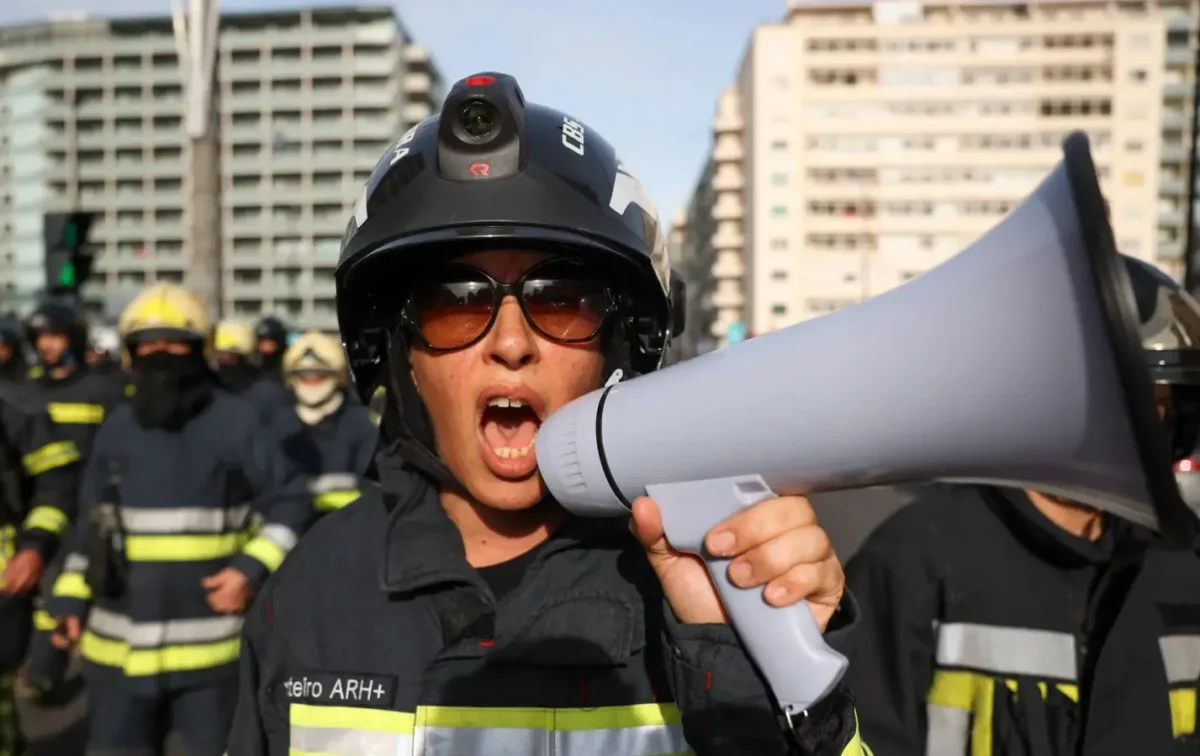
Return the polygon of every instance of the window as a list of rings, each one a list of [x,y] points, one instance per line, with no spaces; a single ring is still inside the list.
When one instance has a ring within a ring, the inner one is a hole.
[[[788,174],[784,173],[777,173],[772,175],[772,182],[774,186],[786,186],[788,183]]]
[[[1125,171],[1122,175],[1122,184],[1129,187],[1140,186],[1144,183],[1144,178],[1142,173],[1138,171]]]
[[[787,280],[788,276],[787,271],[781,270],[776,270],[771,272],[771,280],[779,282],[783,282]]]
[[[1130,72],[1129,77],[1130,81],[1136,83],[1146,82],[1147,78],[1147,71],[1143,69],[1138,69]]]
[[[788,248],[788,240],[785,238],[773,238],[770,243],[770,249],[774,251],[786,251]]]
[[[771,149],[774,151],[786,151],[788,147],[788,144],[786,140],[775,140],[771,142]]]
[[[1142,152],[1144,148],[1144,143],[1140,140],[1127,140],[1125,144],[1125,150],[1129,152]]]
[[[787,313],[787,306],[784,304],[776,303],[772,305],[771,310],[772,315],[781,316],[785,316]]]
[[[776,218],[783,218],[787,217],[788,213],[788,207],[781,205],[777,205],[772,207],[772,216]]]

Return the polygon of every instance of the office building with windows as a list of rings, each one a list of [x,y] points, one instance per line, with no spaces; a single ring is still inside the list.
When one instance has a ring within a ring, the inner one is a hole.
[[[426,49],[414,42],[389,5],[223,14],[220,25],[215,92],[219,141],[223,315],[248,319],[274,313],[300,328],[335,329],[333,269],[352,205],[380,155],[406,128],[431,114],[443,96],[442,83]],[[183,127],[185,107],[181,74],[171,18],[165,16],[109,20],[75,18],[0,30],[0,309],[29,310],[43,286],[41,213],[75,208],[98,213],[92,236],[97,270],[84,293],[91,302],[114,312],[144,285],[159,281],[184,282],[192,243],[188,233],[191,143]]]
[[[715,333],[742,316],[753,335],[826,313],[886,291],[948,259],[992,227],[1028,195],[1061,158],[1060,141],[1072,130],[1088,133],[1119,247],[1182,277],[1186,197],[1200,0],[1059,0],[1052,2],[792,0],[787,20],[755,29],[731,91],[722,94],[714,127],[713,158],[726,158],[714,176],[716,233],[722,240],[712,272],[731,309],[720,311]],[[735,286],[745,298],[739,312],[732,309]]]

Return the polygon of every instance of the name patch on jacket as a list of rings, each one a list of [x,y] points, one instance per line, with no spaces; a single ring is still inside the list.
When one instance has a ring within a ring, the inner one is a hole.
[[[281,683],[281,690],[288,702],[327,705],[352,705],[356,707],[388,709],[392,707],[397,689],[397,677],[389,675],[351,673],[307,673],[289,677]]]

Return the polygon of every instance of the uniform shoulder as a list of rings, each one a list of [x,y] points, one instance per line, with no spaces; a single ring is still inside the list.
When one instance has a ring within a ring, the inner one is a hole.
[[[382,553],[388,518],[383,496],[377,484],[363,486],[362,495],[351,504],[322,517],[304,534],[272,578],[273,592],[314,591],[322,587],[337,590],[337,586],[369,580],[371,572],[379,562],[378,555]]]
[[[991,516],[979,487],[966,485],[928,484],[909,489],[911,498],[907,504],[877,527],[866,540],[859,553],[885,552],[892,553],[896,552],[920,554],[932,543],[944,543],[957,535],[961,538],[978,529],[982,518]]]

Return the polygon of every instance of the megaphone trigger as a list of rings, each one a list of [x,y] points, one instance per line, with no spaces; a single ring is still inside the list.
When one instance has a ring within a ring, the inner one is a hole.
[[[783,713],[790,718],[803,713],[830,693],[846,671],[848,660],[826,644],[807,604],[802,603],[783,608],[772,607],[763,600],[761,588],[741,588],[731,583],[728,577],[729,559],[713,557],[705,552],[703,545],[707,532],[741,510],[777,495],[759,474],[714,479],[655,484],[646,487],[647,494],[659,507],[667,540],[674,549],[700,556],[704,560],[728,614],[738,619],[735,629],[751,658],[758,660],[772,659],[772,663],[760,666]]]

